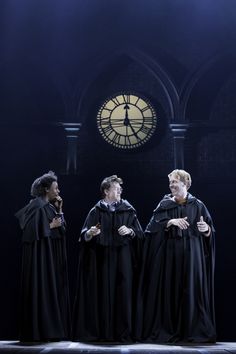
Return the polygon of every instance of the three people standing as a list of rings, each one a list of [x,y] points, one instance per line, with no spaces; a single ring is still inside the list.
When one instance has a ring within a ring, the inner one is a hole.
[[[72,341],[118,342],[145,341],[157,343],[174,342],[216,342],[214,306],[214,237],[215,231],[211,217],[205,205],[198,199],[188,192],[191,185],[191,176],[185,170],[174,170],[168,175],[171,194],[165,195],[158,205],[145,231],[145,239],[134,208],[128,201],[121,198],[123,180],[115,175],[105,178],[101,184],[102,199],[97,202],[87,215],[79,240],[78,275],[72,322]],[[55,340],[69,337],[69,311],[66,252],[65,245],[65,224],[61,208],[62,204],[55,175],[49,172],[36,180],[32,186],[32,194],[35,198],[27,206],[17,213],[23,232],[22,303],[21,340]]]

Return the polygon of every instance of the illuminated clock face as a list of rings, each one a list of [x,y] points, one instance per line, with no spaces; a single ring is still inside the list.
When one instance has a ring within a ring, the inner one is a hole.
[[[147,142],[153,134],[156,128],[157,120],[155,111],[148,101],[136,95],[130,94],[120,94],[108,99],[101,107],[97,115],[97,124],[99,131],[104,139],[109,143],[116,147],[124,149],[130,149],[138,147]]]

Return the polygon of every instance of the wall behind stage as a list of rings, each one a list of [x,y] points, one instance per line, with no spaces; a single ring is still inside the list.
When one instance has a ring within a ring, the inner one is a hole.
[[[234,234],[234,223],[236,188],[236,123],[236,54],[234,49],[236,28],[234,1],[214,0],[112,1],[104,0],[84,2],[79,0],[30,2],[13,0],[1,2],[0,55],[0,126],[1,186],[0,311],[0,339],[17,339],[21,258],[21,233],[13,214],[30,200],[30,185],[36,177],[49,170],[54,170],[58,176],[68,227],[68,247],[71,293],[72,302],[75,288],[78,245],[77,240],[87,212],[100,197],[99,186],[104,176],[117,174],[124,179],[124,196],[136,207],[141,224],[145,227],[158,201],[168,190],[167,174],[175,167],[183,167],[191,173],[194,182],[190,192],[206,203],[214,219],[216,230],[216,310],[219,341],[235,341],[234,322],[236,311],[234,304],[236,293],[234,282],[236,270],[234,252],[236,245]],[[120,150],[106,143],[99,134],[96,123],[96,115],[102,103],[110,96],[122,91],[138,93],[150,100],[157,113],[158,123],[156,132],[147,144],[132,151]],[[75,152],[68,149],[68,135],[65,129],[69,123],[76,128],[80,123]]]

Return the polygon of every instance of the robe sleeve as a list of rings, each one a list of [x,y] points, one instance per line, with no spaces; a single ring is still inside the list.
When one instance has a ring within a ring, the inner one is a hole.
[[[156,209],[155,209],[151,218],[146,228],[145,233],[146,235],[150,234],[154,234],[160,232],[164,232],[166,228],[167,224],[170,219],[170,218],[167,213],[167,210],[162,208],[159,203]]]
[[[143,231],[138,219],[137,215],[135,211],[135,209],[130,215],[129,220],[127,222],[127,227],[132,229],[134,233],[133,235],[127,237],[133,238],[136,237],[140,239],[143,239]]]
[[[85,236],[86,232],[93,226],[94,226],[99,223],[99,216],[96,208],[95,207],[91,209],[86,218],[83,226],[81,232],[80,236],[78,241],[80,242],[82,241],[86,241]]]
[[[209,236],[207,237],[206,237],[203,232],[201,235],[203,239],[204,244],[204,248],[205,256],[209,256],[211,260],[212,263],[213,261],[212,266],[214,267],[215,249],[215,230],[211,216],[208,210],[205,205],[201,202],[200,209],[199,207],[200,212],[199,219],[200,221],[200,216],[203,216],[204,221],[208,224],[211,229],[211,232]]]

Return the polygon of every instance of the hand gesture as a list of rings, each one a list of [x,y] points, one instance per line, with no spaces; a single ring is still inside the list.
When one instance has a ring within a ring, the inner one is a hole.
[[[185,218],[178,218],[169,220],[168,225],[167,223],[167,227],[171,226],[172,225],[179,227],[182,230],[184,230],[188,228],[189,226],[189,224],[187,220],[187,217],[183,217]]]
[[[122,226],[118,229],[118,233],[123,236],[126,235],[128,235],[132,233],[132,230],[124,225]]]
[[[57,228],[61,226],[62,226],[62,221],[61,217],[54,217],[51,223],[50,224],[50,229]]]
[[[57,196],[54,202],[54,204],[56,208],[59,213],[62,213],[62,209],[63,201],[61,197],[59,196]]]
[[[206,233],[207,233],[209,229],[209,225],[204,221],[203,216],[200,216],[200,220],[201,221],[197,222],[197,227],[199,231],[199,232]]]
[[[96,236],[101,233],[101,230],[99,225],[95,225],[97,226],[92,226],[87,232],[88,235],[94,237],[92,236]]]

